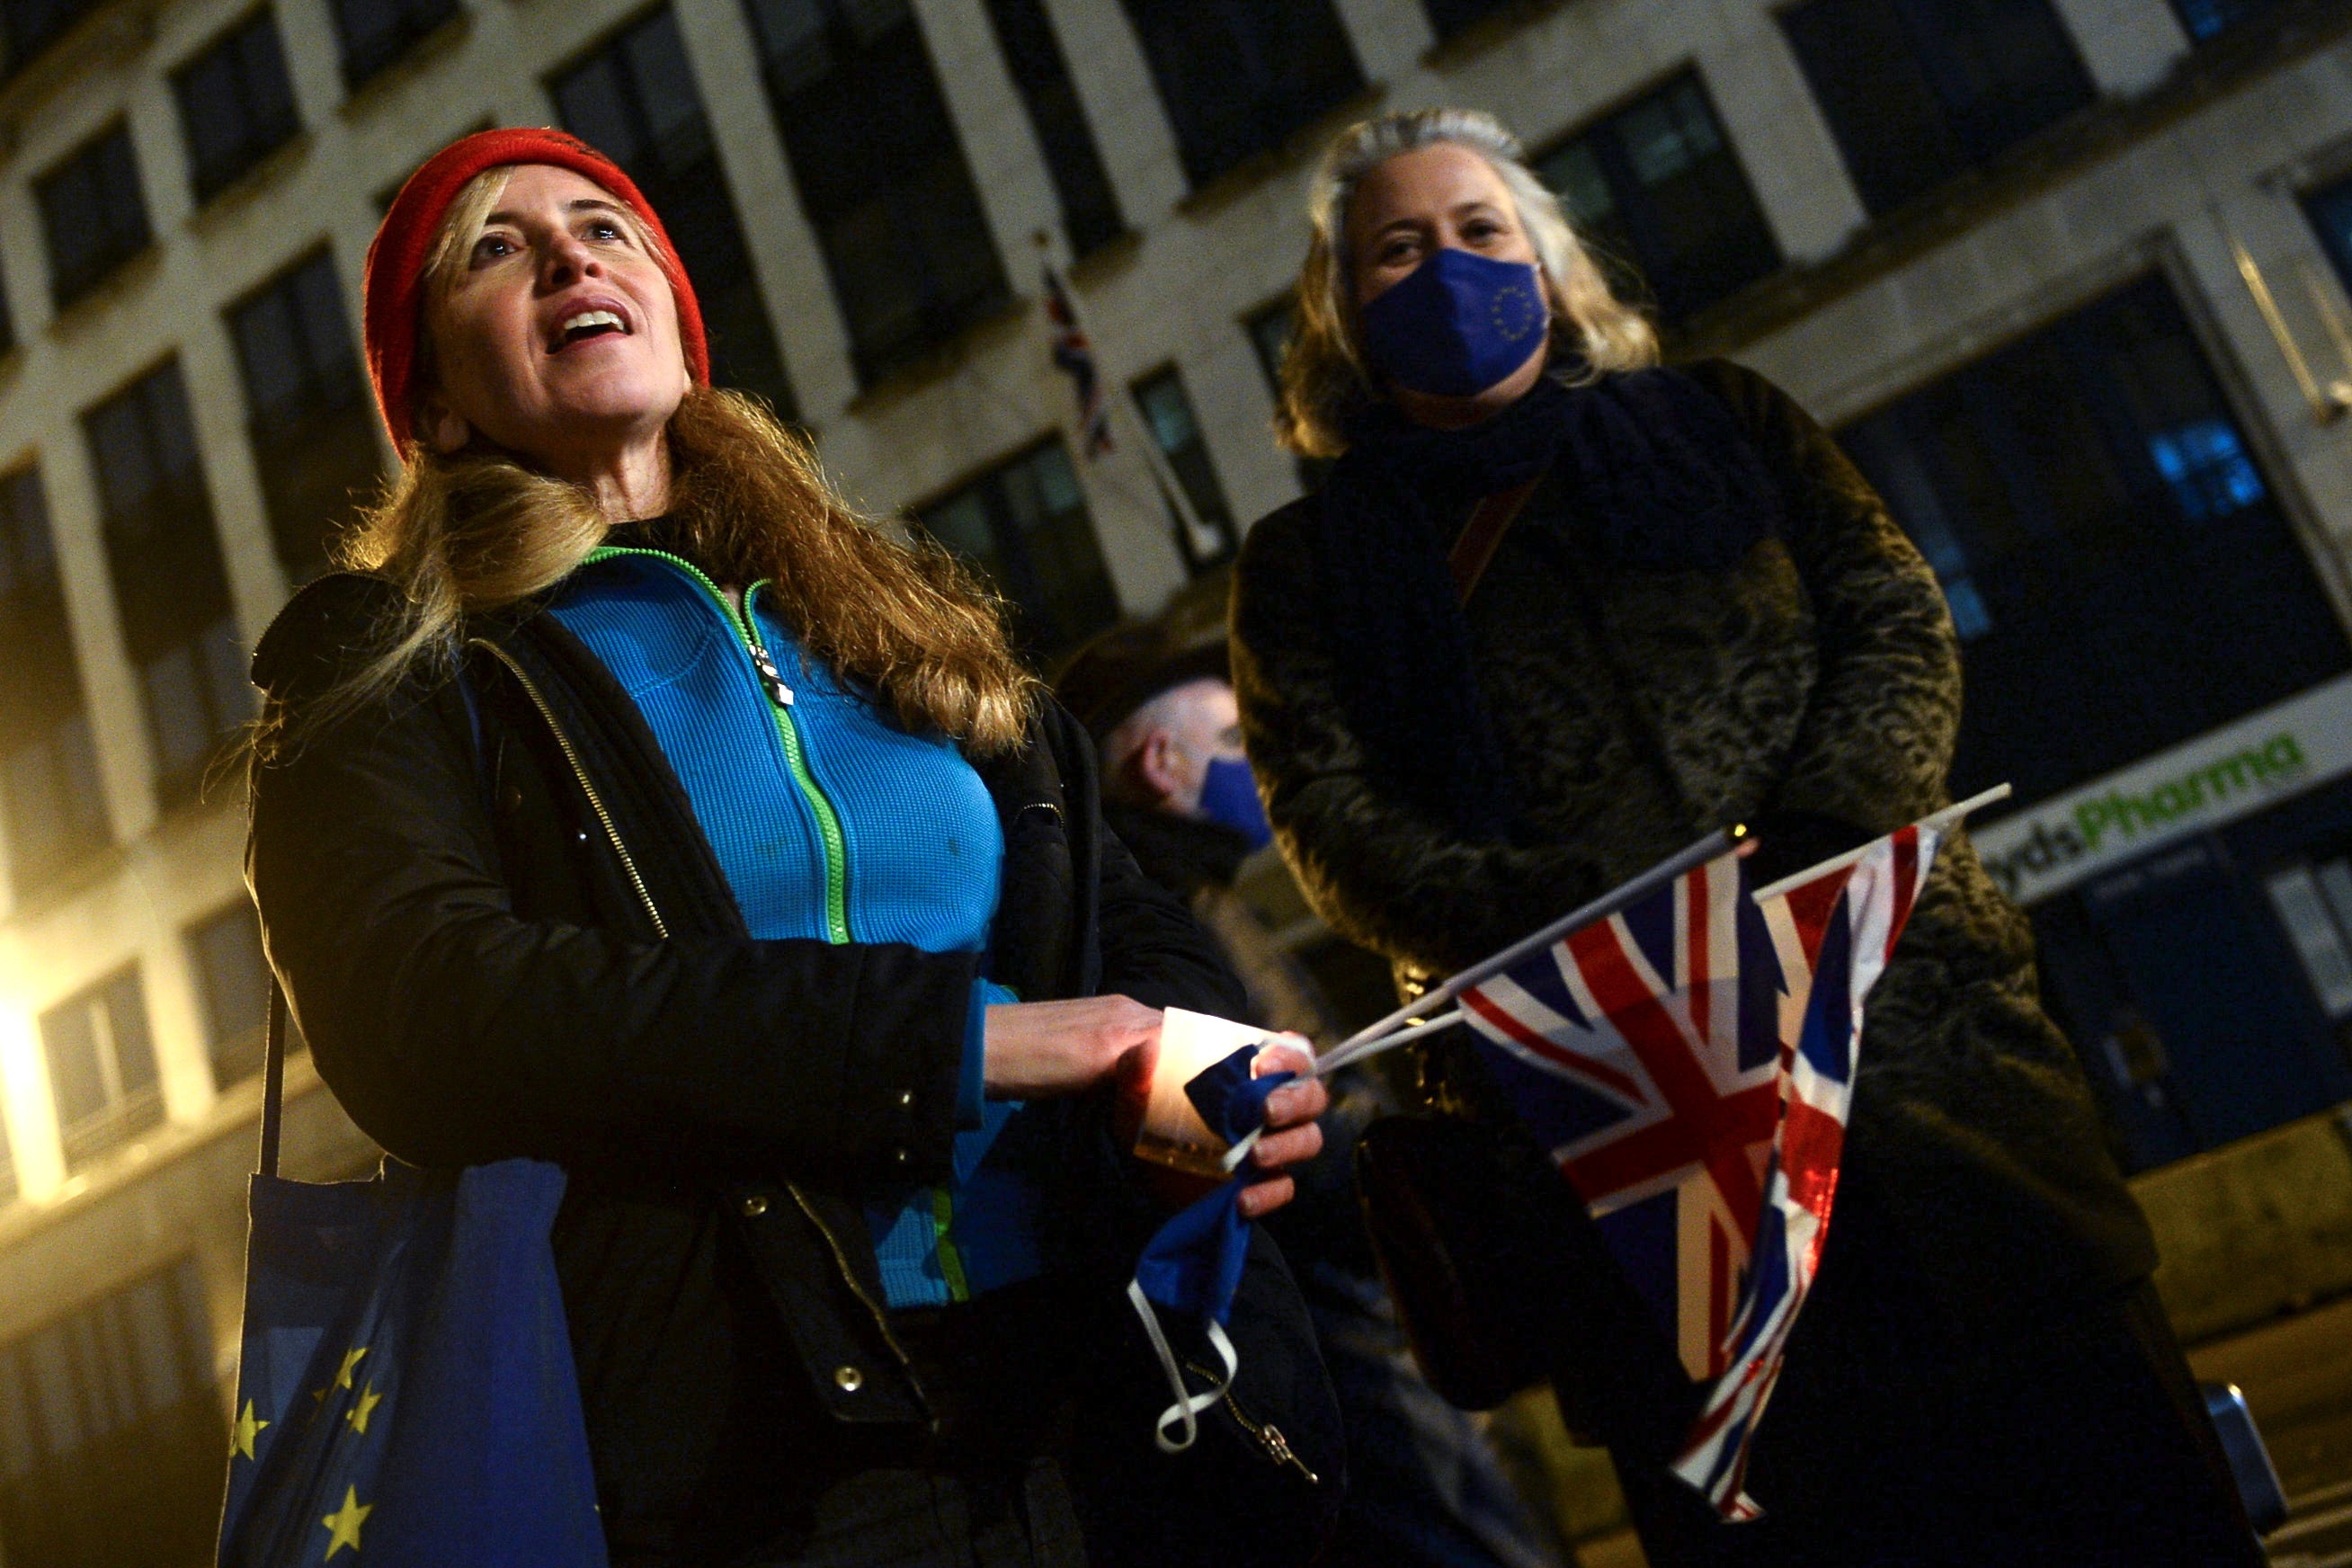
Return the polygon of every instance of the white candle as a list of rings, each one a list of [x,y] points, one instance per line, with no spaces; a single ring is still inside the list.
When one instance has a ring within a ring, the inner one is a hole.
[[[1263,1047],[1270,1037],[1255,1026],[1173,1007],[1163,1011],[1160,1046],[1150,1082],[1150,1094],[1134,1152],[1138,1156],[1196,1174],[1216,1178],[1227,1174],[1220,1163],[1229,1145],[1208,1128],[1184,1092],[1184,1086],[1195,1076],[1242,1048]]]

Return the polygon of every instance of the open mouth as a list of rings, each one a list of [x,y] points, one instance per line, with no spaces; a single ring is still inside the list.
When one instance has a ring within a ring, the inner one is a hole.
[[[624,319],[614,310],[598,309],[579,312],[564,320],[560,325],[548,349],[551,353],[591,339],[609,335],[629,335],[629,329]]]

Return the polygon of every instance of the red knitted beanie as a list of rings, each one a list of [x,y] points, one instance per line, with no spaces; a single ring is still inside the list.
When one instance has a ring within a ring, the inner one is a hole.
[[[466,184],[486,170],[504,165],[549,164],[578,173],[629,205],[657,238],[658,259],[674,290],[681,345],[688,370],[696,383],[709,382],[708,349],[698,300],[660,219],[625,173],[583,141],[552,128],[515,128],[484,131],[458,140],[432,157],[407,180],[387,212],[367,253],[363,279],[365,351],[379,409],[396,447],[404,448],[411,437],[412,376],[423,322],[420,294],[425,261],[448,208]]]

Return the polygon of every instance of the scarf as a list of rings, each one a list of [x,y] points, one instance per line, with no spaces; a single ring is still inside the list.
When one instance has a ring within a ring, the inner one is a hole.
[[[1469,623],[1454,595],[1445,558],[1476,499],[1553,472],[1570,500],[1564,521],[1524,519],[1516,526],[1561,528],[1615,571],[1727,570],[1781,524],[1785,508],[1777,485],[1724,401],[1679,370],[1659,368],[1620,374],[1575,389],[1548,376],[1508,407],[1473,427],[1443,431],[1416,425],[1383,402],[1348,422],[1349,451],[1335,464],[1322,493],[1318,555],[1322,613],[1330,647],[1343,649],[1341,701],[1376,773],[1412,803],[1473,840],[1507,837],[1518,811],[1493,721],[1476,684]]]

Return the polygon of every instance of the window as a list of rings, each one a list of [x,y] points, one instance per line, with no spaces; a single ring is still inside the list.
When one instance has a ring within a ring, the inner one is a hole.
[[[43,887],[63,868],[106,845],[109,836],[94,746],[51,540],[44,492],[37,471],[27,468],[0,480],[0,667],[11,673],[0,686],[0,794],[4,795],[12,883],[20,900]]]
[[[250,900],[240,897],[226,909],[187,929],[186,944],[197,978],[205,1022],[207,1044],[216,1086],[225,1089],[262,1070],[270,978],[264,956],[257,914]],[[296,1047],[289,1029],[289,1050]]]
[[[748,0],[770,97],[805,211],[817,234],[848,331],[859,378],[867,384],[916,360],[1001,306],[1010,298],[1003,272],[916,17],[908,0]]]
[[[2352,177],[2347,177],[2305,197],[2305,210],[2326,253],[2347,289],[2352,289]]]
[[[795,405],[696,84],[688,68],[674,17],[666,7],[635,24],[593,54],[556,76],[550,84],[565,127],[621,164],[661,216],[697,289],[709,344],[715,382],[764,397],[783,417],[793,417]]]
[[[2104,774],[2292,694],[2352,664],[2345,636],[2168,285],[2155,276],[2132,284],[1845,428],[1840,438],[1941,578],[1961,636],[1969,689],[1952,786],[1962,795],[2010,779],[2026,804]]]
[[[1269,390],[1278,404],[1281,395],[1281,369],[1295,327],[1295,301],[1286,296],[1253,312],[1243,321]],[[1293,457],[1302,490],[1312,491],[1319,487],[1330,466],[1330,459]]]
[[[53,300],[60,311],[90,292],[121,265],[147,247],[152,238],[133,151],[126,124],[118,122],[34,183],[46,236]]]
[[[1595,240],[1605,268],[1632,264],[1640,276],[1612,278],[1621,294],[1638,299],[1643,280],[1665,320],[1679,321],[1780,268],[1782,257],[1696,75],[1686,73],[1536,159],[1536,171],[1559,196],[1580,233]]]
[[[342,72],[347,87],[355,89],[402,58],[416,45],[459,14],[457,0],[332,0],[331,7],[341,48]]]
[[[1356,94],[1365,83],[1331,0],[1121,0],[1151,66],[1160,98],[1176,134],[1183,166],[1193,186],[1200,186],[1259,152],[1275,147]]]
[[[5,73],[13,75],[49,45],[59,39],[85,15],[95,9],[98,0],[0,0],[0,32],[5,36]]]
[[[2186,30],[2191,37],[2200,42],[2215,37],[2239,23],[2270,9],[2277,0],[2173,0],[2174,8]]]
[[[236,26],[173,75],[173,81],[190,160],[192,188],[199,204],[226,188],[298,133],[299,122],[278,32],[271,12],[265,8]]]
[[[1024,104],[1055,190],[1072,258],[1082,257],[1122,233],[1126,227],[1060,46],[1042,0],[986,0],[992,27]]]
[[[352,518],[379,477],[374,407],[357,354],[331,256],[321,248],[227,312],[246,393],[249,431],[278,552],[292,581],[300,584],[325,568],[328,542]]]
[[[1189,522],[1173,496],[1166,496],[1171,523],[1181,558],[1195,576],[1232,557],[1238,543],[1234,520],[1178,369],[1171,365],[1136,381],[1131,389],[1153,443],[1165,460],[1165,472],[1154,470],[1164,490],[1171,475],[1180,486],[1192,515]]]
[[[176,362],[170,362],[85,415],[84,426],[99,483],[106,545],[127,649],[139,677],[155,752],[158,798],[167,807],[194,800],[217,743],[250,715],[252,704],[185,394]]]
[[[39,1027],[68,1170],[75,1169],[162,1120],[163,1110],[157,1068],[138,971],[134,964],[40,1015]]]
[[[1118,604],[1066,451],[1060,438],[1054,437],[920,512],[919,522],[936,541],[984,574],[1014,605],[1016,635],[1024,655],[1039,665],[1049,663],[1118,619]]]
[[[226,1435],[201,1277],[194,1260],[184,1258],[0,1349],[0,1538],[7,1541],[9,1561],[60,1568],[108,1568],[120,1563],[190,1563],[209,1561],[218,1523],[221,1468]]]
[[[2026,135],[2093,101],[2094,89],[2048,0],[1812,0],[1782,15],[1782,24],[1831,126],[1866,210],[1880,216],[2005,150]]]
[[[1423,7],[1437,37],[1441,39],[1450,38],[1488,16],[1508,10],[1520,4],[1522,0],[1423,0]]]

